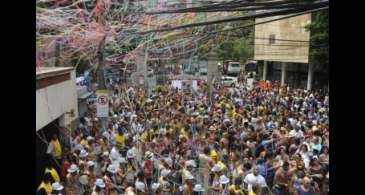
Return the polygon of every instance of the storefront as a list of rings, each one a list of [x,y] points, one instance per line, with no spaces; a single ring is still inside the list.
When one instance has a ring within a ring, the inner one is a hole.
[[[67,145],[67,135],[69,135],[68,128],[69,130],[72,124],[78,116],[78,109],[76,87],[76,77],[74,68],[68,67],[43,67],[38,71],[36,73],[36,136],[37,134],[36,143],[36,159],[37,163],[36,176],[37,174],[36,183],[38,185],[44,170],[44,163],[47,157],[46,152],[49,141],[54,134],[58,135],[62,145]]]

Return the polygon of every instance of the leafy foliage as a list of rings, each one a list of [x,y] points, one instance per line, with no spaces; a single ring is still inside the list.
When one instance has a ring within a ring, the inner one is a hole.
[[[239,61],[242,63],[244,63],[249,59],[253,57],[253,53],[254,49],[253,44],[253,39],[252,39],[254,32],[254,27],[249,27],[251,28],[248,28],[237,30],[231,32],[225,33],[221,35],[223,37],[218,45],[219,45],[218,49],[216,51],[219,59],[223,61],[226,60],[230,60]],[[246,21],[244,22],[234,23],[232,27],[234,28],[235,27],[245,25],[253,21]]]
[[[329,17],[327,9],[326,11],[317,12],[312,14],[312,23],[307,26],[307,30],[310,30],[311,35],[310,39],[310,43],[309,62],[313,64],[319,69],[324,70],[328,70],[329,58],[329,21]]]

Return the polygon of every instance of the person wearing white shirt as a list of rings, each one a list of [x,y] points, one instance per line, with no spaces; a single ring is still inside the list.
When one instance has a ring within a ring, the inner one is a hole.
[[[248,183],[248,191],[250,191],[252,190],[252,186],[256,186],[257,185],[261,187],[261,188],[266,187],[267,187],[267,184],[265,178],[259,174],[259,170],[256,166],[253,170],[253,173],[248,174],[244,179],[244,181],[247,185]]]

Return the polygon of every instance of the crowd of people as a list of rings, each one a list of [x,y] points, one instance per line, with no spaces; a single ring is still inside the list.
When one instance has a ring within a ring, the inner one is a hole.
[[[283,88],[276,84],[264,85],[260,84],[250,91],[244,85],[233,88],[226,88],[216,84],[213,88],[203,87],[197,91],[184,91],[173,89],[167,84],[154,91],[152,95],[147,96],[141,88],[116,85],[110,90],[110,115],[105,132],[101,126],[100,120],[96,116],[95,106],[91,106],[83,118],[79,127],[73,131],[70,143],[61,143],[56,135],[50,143],[49,152],[52,157],[45,170],[42,182],[37,190],[38,194],[95,195],[131,194],[140,195],[154,194],[159,195],[190,195],[194,194],[215,195],[253,195],[257,194],[300,195],[329,194],[329,108],[328,95],[315,91]]]

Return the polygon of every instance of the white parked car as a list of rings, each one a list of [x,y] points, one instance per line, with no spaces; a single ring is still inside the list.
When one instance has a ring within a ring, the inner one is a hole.
[[[237,84],[237,77],[226,76],[222,76],[221,78],[221,82],[223,86],[228,87],[235,87]]]

